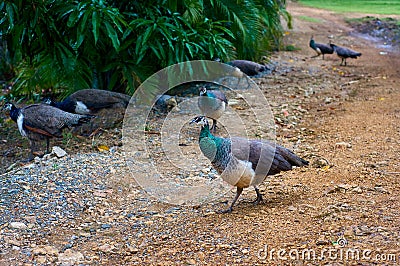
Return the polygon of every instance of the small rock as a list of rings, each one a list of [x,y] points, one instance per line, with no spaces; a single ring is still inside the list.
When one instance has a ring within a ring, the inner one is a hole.
[[[10,225],[11,228],[18,229],[27,229],[27,225],[25,223],[21,222],[11,222]]]
[[[186,262],[190,265],[196,265],[196,261],[194,259],[190,259]]]
[[[79,263],[83,262],[84,258],[83,254],[77,251],[74,251],[70,249],[66,249],[64,253],[60,253],[58,257],[59,262],[60,262],[63,264],[71,265],[75,265]]]
[[[320,239],[321,240],[317,240],[316,243],[316,245],[328,245],[329,243],[329,241]]]
[[[338,149],[343,149],[350,148],[352,147],[351,143],[345,142],[337,142],[339,143],[335,143],[335,148]]]
[[[67,155],[66,151],[65,151],[61,148],[57,146],[53,146],[52,150],[52,154],[55,154],[58,158],[65,157],[63,156]]]
[[[374,186],[374,190],[381,193],[390,194],[390,192],[384,188],[379,186],[376,186],[375,188]]]
[[[363,191],[361,187],[358,186],[354,188],[350,191],[357,193],[362,193]]]
[[[38,255],[46,255],[57,256],[59,251],[55,247],[51,246],[38,246],[40,247],[35,247],[32,251],[33,254]]]
[[[329,161],[327,159],[323,158],[319,158],[317,159],[312,163],[315,168],[322,168],[330,165]]]
[[[109,224],[102,224],[101,227],[103,229],[107,229],[111,228],[111,225]]]
[[[204,261],[205,257],[205,254],[204,253],[200,251],[197,255],[199,256],[197,257],[201,260],[199,261]]]
[[[46,256],[41,255],[36,257],[35,258],[35,262],[37,262],[39,264],[45,264],[46,262]]]
[[[297,209],[297,208],[293,206],[289,206],[288,209],[290,211],[296,211]]]
[[[115,248],[115,246],[109,244],[105,244],[101,246],[98,249],[103,252],[105,253],[109,253],[113,252],[113,251]]]

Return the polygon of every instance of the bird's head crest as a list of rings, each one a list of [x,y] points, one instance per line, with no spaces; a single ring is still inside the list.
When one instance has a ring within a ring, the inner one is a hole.
[[[44,98],[42,102],[42,103],[50,105],[53,105],[54,103],[52,99],[50,98]]]
[[[194,118],[193,118],[189,124],[193,124],[195,123],[199,125],[206,126],[210,125],[209,124],[207,118],[204,116],[198,116]]]
[[[14,106],[12,103],[8,102],[7,103],[6,102],[2,108],[2,110],[11,111]]]
[[[199,89],[200,96],[205,95],[207,92],[207,90],[205,86],[200,86]]]

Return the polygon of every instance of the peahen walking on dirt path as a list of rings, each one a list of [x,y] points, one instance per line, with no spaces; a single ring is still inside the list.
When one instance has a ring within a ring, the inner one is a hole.
[[[335,45],[336,44],[330,44],[330,45],[334,50],[338,56],[339,57],[342,59],[340,66],[342,66],[344,62],[344,66],[348,65],[347,64],[346,59],[348,58],[352,58],[357,59],[360,55],[361,57],[362,53],[354,51],[348,48]]]
[[[259,203],[263,201],[262,196],[257,186],[265,180],[267,176],[276,174],[282,171],[287,171],[291,170],[293,166],[303,166],[308,165],[308,162],[294,154],[291,150],[267,141],[251,140],[239,137],[225,138],[214,136],[210,131],[209,125],[206,117],[202,116],[197,116],[189,124],[195,123],[201,125],[201,129],[199,137],[199,145],[202,152],[211,162],[212,166],[216,169],[221,176],[223,180],[232,185],[237,187],[236,195],[229,208],[220,213],[226,213],[231,212],[234,205],[244,189],[253,185],[257,195],[255,203]]]
[[[333,54],[334,50],[330,45],[326,44],[318,43],[314,41],[313,36],[312,36],[310,40],[309,45],[311,48],[317,52],[317,55],[313,56],[312,57],[312,58],[317,57],[321,55],[324,60],[324,55],[327,54]]]
[[[3,107],[3,109],[8,111],[11,119],[16,122],[21,135],[28,138],[30,145],[31,152],[28,158],[30,161],[35,155],[39,155],[36,145],[38,141],[46,139],[46,152],[49,153],[49,146],[50,138],[62,138],[62,132],[64,128],[68,128],[89,122],[93,115],[88,115],[72,114],[46,104],[34,104],[21,108],[17,108],[13,103],[6,103]]]

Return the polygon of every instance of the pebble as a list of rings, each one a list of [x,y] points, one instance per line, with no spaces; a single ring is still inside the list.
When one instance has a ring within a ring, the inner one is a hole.
[[[57,146],[53,146],[52,150],[52,154],[54,154],[59,158],[63,157],[67,155],[66,151],[65,151],[61,148]]]
[[[63,252],[65,253],[60,253],[58,257],[59,262],[60,262],[65,265],[65,264],[70,265],[74,265],[76,264],[84,261],[84,257],[82,253],[77,251],[74,251],[70,249],[68,249]]]
[[[27,225],[25,223],[21,222],[11,222],[10,225],[11,228],[18,229],[27,229]]]

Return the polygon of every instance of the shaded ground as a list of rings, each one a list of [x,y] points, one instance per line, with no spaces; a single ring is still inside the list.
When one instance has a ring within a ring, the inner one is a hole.
[[[398,195],[400,171],[400,126],[399,55],[395,50],[382,47],[378,40],[365,39],[344,22],[344,16],[300,6],[290,2],[289,10],[294,16],[294,29],[287,32],[286,41],[302,50],[275,54],[272,59],[279,63],[273,75],[255,80],[272,106],[277,126],[277,141],[294,150],[312,162],[310,167],[279,175],[260,188],[266,199],[265,205],[255,206],[246,202],[255,196],[252,190],[246,191],[231,215],[220,215],[213,212],[225,207],[224,201],[233,199],[233,192],[214,202],[194,208],[164,204],[150,198],[136,185],[125,164],[123,153],[118,147],[118,131],[111,142],[105,133],[90,140],[116,147],[113,152],[98,153],[97,147],[86,140],[72,140],[64,146],[71,155],[75,149],[94,153],[40,162],[21,169],[17,167],[9,173],[0,176],[1,199],[0,204],[0,265],[62,263],[152,265],[223,265],[234,264],[301,265],[304,261],[309,265],[352,265],[393,264],[389,260],[400,261],[400,200]],[[333,42],[364,53],[358,60],[348,60],[348,67],[339,67],[340,59],[334,55],[327,55],[325,59],[310,57],[315,54],[307,44],[312,34],[317,42]],[[24,147],[24,143],[12,130],[2,136],[3,143],[8,143],[15,139]],[[323,23],[313,23],[296,19],[299,15],[319,18]],[[26,229],[13,229],[10,222],[24,222]],[[279,249],[284,250],[285,261],[277,255]],[[12,148],[21,153],[27,151],[16,146]],[[340,242],[343,238],[347,240],[347,244]]]

